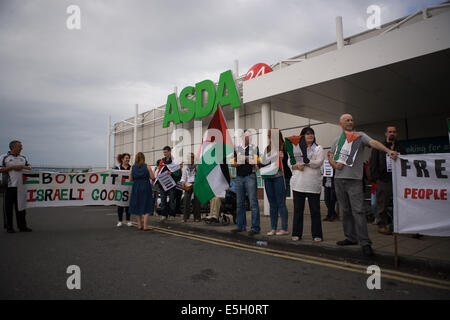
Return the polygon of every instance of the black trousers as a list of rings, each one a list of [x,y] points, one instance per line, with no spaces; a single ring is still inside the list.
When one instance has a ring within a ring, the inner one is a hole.
[[[325,203],[327,207],[328,211],[327,217],[329,218],[338,216],[336,211],[335,208],[336,202],[337,200],[335,191],[333,188],[325,187],[324,190],[324,197]]]
[[[122,207],[118,206],[118,221],[120,221],[120,223],[123,219],[123,213],[125,209],[126,215],[126,221],[130,221],[130,218],[129,207]]]
[[[292,236],[296,236],[302,239],[303,231],[303,227],[304,213],[305,201],[307,197],[310,210],[312,223],[311,226],[311,233],[313,238],[319,237],[323,239],[321,219],[320,212],[320,194],[306,193],[293,191],[293,195],[294,207],[293,230]]]
[[[3,208],[4,216],[4,227],[7,229],[13,229],[13,211],[15,207],[16,214],[17,226],[20,230],[27,228],[26,217],[25,219],[26,214],[26,210],[20,211],[18,209],[18,204],[17,187],[7,187],[4,198],[4,204]]]
[[[194,196],[193,200],[191,201],[193,190],[192,188],[192,190],[184,192],[184,199],[183,197],[184,203],[184,214],[183,218],[184,220],[188,220],[190,216],[191,212],[191,203],[192,203],[194,219],[199,220],[201,219],[201,215],[200,208],[201,204],[200,203],[195,195]]]

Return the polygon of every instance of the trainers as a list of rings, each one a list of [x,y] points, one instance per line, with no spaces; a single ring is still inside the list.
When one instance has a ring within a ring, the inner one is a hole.
[[[170,216],[169,215],[168,220],[171,221],[175,220],[175,217],[174,216]]]
[[[378,232],[385,235],[392,235],[392,232],[386,227],[380,227],[379,229],[378,227]]]
[[[128,221],[127,224],[128,227],[132,227],[132,222],[130,221]]]
[[[161,216],[160,221],[164,221],[168,218],[166,216]]]
[[[370,245],[366,245],[362,247],[362,249],[364,256],[370,257],[374,255],[374,253]]]
[[[259,232],[253,230],[249,230],[251,231],[248,231],[248,236],[253,236],[257,234],[259,234]]]
[[[14,229],[12,228],[8,228],[7,231],[7,233],[16,233]]]
[[[124,224],[122,222],[118,222],[117,225],[117,227],[120,227]]]
[[[359,244],[357,242],[353,242],[347,239],[346,239],[342,241],[338,241],[336,244],[340,246],[344,246],[355,245]]]
[[[279,230],[281,231],[276,232],[276,235],[280,236],[281,235],[288,235],[289,234],[288,231],[283,230]]]
[[[272,236],[276,234],[276,231],[274,230],[272,230],[266,234],[269,236]]]

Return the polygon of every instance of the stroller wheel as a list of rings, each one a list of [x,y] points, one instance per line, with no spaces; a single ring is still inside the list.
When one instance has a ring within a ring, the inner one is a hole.
[[[230,222],[230,220],[227,215],[224,214],[222,217],[222,225],[228,225]]]

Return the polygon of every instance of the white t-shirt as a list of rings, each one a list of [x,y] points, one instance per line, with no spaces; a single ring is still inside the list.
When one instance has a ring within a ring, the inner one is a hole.
[[[30,166],[29,165],[28,161],[25,156],[21,155],[16,156],[9,154],[5,154],[0,156],[0,168],[4,167],[8,167],[18,165]],[[17,187],[19,182],[22,177],[22,171],[11,170],[7,172],[8,180],[8,187]]]

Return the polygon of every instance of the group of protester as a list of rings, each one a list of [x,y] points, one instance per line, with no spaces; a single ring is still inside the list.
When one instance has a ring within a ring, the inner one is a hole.
[[[388,234],[388,223],[387,208],[392,197],[392,176],[387,167],[387,158],[396,159],[399,152],[403,153],[401,147],[396,142],[397,134],[395,126],[388,126],[385,133],[386,139],[383,144],[371,138],[364,133],[354,131],[353,117],[349,114],[343,114],[338,121],[346,136],[359,137],[359,142],[352,152],[357,155],[351,159],[351,165],[335,160],[336,151],[342,138],[338,136],[333,142],[330,151],[326,154],[323,147],[317,143],[314,130],[310,127],[303,128],[299,137],[304,137],[306,145],[299,161],[290,161],[282,133],[277,129],[268,130],[268,144],[261,156],[257,146],[250,143],[250,134],[245,134],[243,146],[235,146],[234,158],[230,165],[236,169],[236,177],[233,185],[236,195],[236,228],[231,232],[238,233],[247,231],[246,197],[248,197],[251,213],[251,225],[249,235],[261,233],[259,205],[257,195],[257,184],[256,171],[268,165],[268,160],[273,152],[278,152],[280,163],[278,171],[264,178],[264,185],[270,207],[271,230],[266,235],[288,235],[288,213],[286,202],[288,188],[292,188],[294,209],[292,241],[302,240],[305,203],[307,198],[311,217],[311,232],[313,240],[317,242],[324,241],[320,211],[320,195],[324,186],[324,198],[329,212],[324,221],[333,221],[338,217],[334,206],[338,202],[341,210],[345,239],[336,243],[341,246],[360,244],[365,255],[372,255],[371,241],[368,234],[366,217],[364,207],[364,192],[362,183],[364,158],[364,148],[369,147],[373,148],[370,163],[370,173],[373,184],[377,186],[377,219],[380,232]],[[129,212],[139,215],[144,215],[144,221],[137,220],[141,229],[146,229],[146,216],[154,212],[154,196],[148,196],[151,192],[149,179],[156,179],[150,166],[146,165],[141,152],[135,157],[142,160],[131,167],[131,175],[135,184],[131,196]],[[170,147],[164,147],[164,157],[157,162],[157,168],[163,167],[176,182],[180,181],[184,193],[184,212],[182,222],[189,220],[192,205],[194,221],[200,222],[200,203],[193,192],[193,188],[197,167],[193,154],[189,154],[190,158],[180,171],[171,172],[168,166],[174,162]],[[161,197],[161,221],[175,216],[176,202],[176,186],[169,190],[159,188]],[[222,199],[216,197],[211,200],[211,213],[209,217],[218,218]],[[326,157],[333,169],[333,177],[322,177],[322,166]],[[123,154],[125,165],[119,168],[127,171],[128,154]],[[279,217],[281,218],[281,227],[278,231]],[[119,221],[123,209],[119,208]],[[147,184],[146,188],[141,187],[141,182]],[[279,149],[273,150],[273,144]],[[149,204],[145,203],[150,197]]]
[[[265,189],[270,207],[271,229],[268,236],[288,234],[288,212],[285,198],[290,187],[293,192],[293,202],[294,208],[292,241],[302,240],[305,203],[307,198],[311,217],[311,232],[313,240],[317,242],[323,241],[323,235],[320,211],[320,196],[323,185],[325,193],[324,198],[329,212],[324,221],[332,221],[336,219],[335,203],[338,202],[341,210],[345,239],[336,243],[341,246],[360,244],[365,255],[372,255],[371,241],[368,234],[366,215],[364,211],[364,197],[362,184],[364,157],[364,148],[369,147],[373,148],[370,163],[370,172],[371,180],[377,187],[377,209],[376,213],[380,232],[387,233],[387,208],[392,197],[392,175],[387,164],[389,159],[396,160],[398,153],[403,151],[396,141],[397,135],[396,129],[393,125],[386,128],[384,144],[374,140],[362,132],[355,132],[352,114],[343,114],[338,121],[344,132],[334,140],[328,153],[317,143],[314,130],[310,127],[303,128],[299,135],[305,139],[300,158],[295,160],[289,155],[281,132],[277,129],[268,130],[268,144],[261,156],[257,146],[250,143],[250,134],[245,134],[243,146],[235,146],[234,157],[231,166],[237,169],[233,187],[236,194],[236,228],[232,231],[236,233],[247,231],[246,208],[246,197],[248,197],[251,213],[251,224],[249,235],[261,233],[259,205],[257,195],[257,184],[256,171],[268,165],[273,154],[277,154],[279,164],[276,171],[269,176],[263,177]],[[156,175],[151,166],[146,164],[143,152],[136,153],[134,164],[130,165],[131,156],[127,153],[120,155],[117,170],[129,170],[133,184],[128,208],[118,207],[118,227],[123,225],[123,215],[125,211],[127,224],[131,227],[130,214],[136,215],[139,230],[149,230],[147,223],[148,215],[155,213],[156,196],[152,186],[158,186],[161,199],[161,220],[174,219],[176,213],[178,193],[176,185],[166,191],[157,179],[159,174],[169,174],[176,184],[180,181],[184,194],[184,207],[183,222],[188,221],[191,213],[191,203],[195,222],[200,222],[200,203],[193,192],[193,188],[197,169],[194,154],[189,155],[190,159],[183,165],[177,165],[171,153],[171,148],[167,146],[163,150],[164,157],[156,162]],[[17,224],[20,231],[29,232],[25,218],[25,211],[17,211],[17,185],[21,170],[32,169],[25,157],[21,155],[22,145],[19,141],[11,141],[9,153],[0,157],[0,165],[3,181],[7,181],[4,210],[5,227],[9,233],[14,233],[12,217],[14,205],[16,208]],[[336,150],[342,147],[343,136],[350,140],[358,138],[360,143],[352,145],[350,160],[340,161],[335,158]],[[217,197],[211,200],[211,214],[208,218],[219,218],[221,199]],[[334,172],[333,177],[322,177],[322,166],[326,157]],[[278,217],[281,217],[281,229],[278,230]]]

